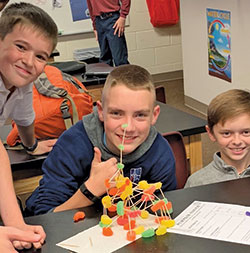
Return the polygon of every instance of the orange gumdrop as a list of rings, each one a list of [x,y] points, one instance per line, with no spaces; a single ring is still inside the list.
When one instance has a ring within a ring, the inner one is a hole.
[[[116,205],[113,204],[112,206],[108,208],[108,211],[111,212],[115,212],[117,210]]]
[[[123,226],[124,230],[128,230],[133,229],[135,228],[136,222],[135,220],[131,220],[130,223],[128,223],[124,224],[124,228]]]
[[[106,236],[112,236],[113,234],[113,232],[111,228],[109,227],[103,227],[102,232],[103,235]]]
[[[109,179],[105,179],[105,186],[106,188],[110,188],[110,184],[109,180],[111,179],[107,178]]]
[[[114,188],[109,189],[109,191],[108,191],[110,196],[113,196],[117,195],[118,191],[119,191],[118,188],[114,187]]]
[[[131,230],[132,231],[128,231],[127,234],[127,240],[130,241],[134,241],[136,239],[136,235],[135,231]]]
[[[74,222],[77,222],[84,219],[85,217],[85,213],[81,211],[79,211],[75,213],[73,217]]]
[[[155,223],[156,223],[160,224],[162,220],[167,220],[171,219],[167,216],[163,216],[155,218]]]

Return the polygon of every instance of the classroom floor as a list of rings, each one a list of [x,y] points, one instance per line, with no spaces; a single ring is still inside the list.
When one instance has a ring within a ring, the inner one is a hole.
[[[166,103],[178,109],[189,113],[202,118],[206,120],[206,116],[184,105],[184,92],[183,79],[178,79],[176,80],[155,82],[156,86],[160,85],[164,86],[165,89]],[[201,139],[202,137],[202,148],[203,162],[203,166],[205,166],[211,162],[213,158],[213,154],[217,151],[217,145],[211,142],[207,134],[208,133],[203,133]]]

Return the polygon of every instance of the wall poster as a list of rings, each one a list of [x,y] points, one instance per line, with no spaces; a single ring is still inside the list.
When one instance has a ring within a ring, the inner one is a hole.
[[[231,15],[230,11],[219,10],[207,8],[206,10],[207,14],[208,43],[208,69],[209,75],[222,79],[226,81],[230,82],[232,81],[231,60],[231,35],[230,31],[231,25]]]

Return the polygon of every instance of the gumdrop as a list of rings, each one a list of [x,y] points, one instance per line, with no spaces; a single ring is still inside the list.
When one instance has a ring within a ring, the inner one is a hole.
[[[161,225],[157,228],[156,233],[156,235],[160,236],[158,235],[164,235],[167,231],[167,230],[166,226]]]
[[[108,225],[112,223],[112,219],[108,216],[106,215],[102,215],[101,218],[101,222],[106,225]]]
[[[142,233],[142,237],[144,238],[148,238],[154,236],[155,232],[153,228],[150,228],[146,230]]]
[[[81,211],[79,211],[75,213],[73,217],[74,222],[77,222],[84,219],[85,217],[85,213]]]
[[[102,199],[102,203],[104,207],[104,208],[108,208],[111,207],[112,203],[111,202],[111,197],[109,196],[104,196]]]
[[[130,241],[134,241],[136,239],[136,235],[135,231],[131,230],[127,232],[127,240]]]
[[[161,225],[163,225],[167,227],[168,228],[173,227],[175,225],[175,221],[172,219],[168,219],[170,220],[163,220],[161,221]]]
[[[122,226],[128,223],[128,218],[123,218],[125,217],[121,216],[119,218],[118,216],[117,223],[117,224]]]
[[[135,220],[131,220],[131,221],[123,225],[125,226],[124,227],[123,226],[124,230],[128,230],[133,229],[135,228],[136,222]]]
[[[113,234],[113,232],[111,228],[109,227],[103,227],[102,232],[103,235],[106,236],[112,236]]]
[[[134,229],[134,230],[137,235],[140,234],[142,234],[144,231],[145,230],[144,226],[139,226]]]
[[[142,210],[141,213],[141,218],[143,219],[147,219],[149,216],[149,212],[145,210]]]
[[[124,215],[124,205],[123,201],[119,201],[117,204],[117,214],[120,216]]]

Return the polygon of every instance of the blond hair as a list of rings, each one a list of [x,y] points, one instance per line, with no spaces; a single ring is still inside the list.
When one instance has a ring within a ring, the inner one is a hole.
[[[28,3],[20,2],[22,3],[14,3],[6,7],[2,13],[0,20],[0,39],[3,40],[7,34],[11,33],[17,24],[24,25],[30,25],[37,29],[49,39],[51,40],[53,49],[54,50],[56,46],[58,33],[57,26],[53,20],[45,11],[38,7]]]
[[[225,122],[225,121],[229,119],[244,113],[246,113],[250,115],[250,92],[245,90],[236,89],[232,89],[222,93],[215,97],[210,103],[208,107],[207,114],[208,127],[209,127],[212,132],[213,130],[213,126],[220,122],[223,126]]]
[[[104,104],[106,98],[109,90],[110,88],[115,86],[119,84],[125,85],[128,88],[134,90],[138,90],[145,89],[151,92],[152,92],[155,102],[155,89],[152,78],[150,74],[147,70],[142,67],[136,65],[128,64],[126,65],[122,65],[115,68],[111,72],[108,76],[103,89],[102,94],[102,104]]]

